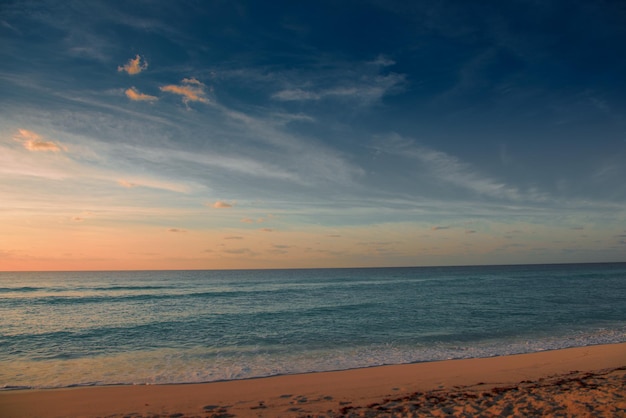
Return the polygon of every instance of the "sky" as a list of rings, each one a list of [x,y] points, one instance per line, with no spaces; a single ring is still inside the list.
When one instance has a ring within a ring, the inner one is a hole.
[[[358,1],[185,1],[5,0],[0,3],[0,270],[239,269],[553,263],[626,261],[626,3],[618,1]]]

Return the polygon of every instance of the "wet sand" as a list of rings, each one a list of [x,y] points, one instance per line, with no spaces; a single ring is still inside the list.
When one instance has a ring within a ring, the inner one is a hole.
[[[202,384],[139,386],[119,386],[34,390],[0,391],[0,417],[75,417],[79,416],[156,417],[393,417],[430,416],[594,416],[626,417],[626,343],[622,343],[480,359],[471,359],[377,367],[344,371],[305,374]]]

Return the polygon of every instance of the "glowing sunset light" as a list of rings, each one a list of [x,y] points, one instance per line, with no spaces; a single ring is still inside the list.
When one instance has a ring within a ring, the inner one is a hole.
[[[531,4],[382,4],[340,2],[329,4],[243,2],[218,4],[161,2],[124,7],[108,2],[77,2],[70,8],[50,0],[2,5],[0,63],[0,270],[202,269],[497,264],[626,261],[626,82],[626,63],[610,45],[626,44],[626,31],[619,6],[602,2]]]

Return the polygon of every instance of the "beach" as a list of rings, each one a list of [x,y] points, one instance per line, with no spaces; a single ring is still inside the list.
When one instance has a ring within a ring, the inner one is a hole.
[[[572,348],[516,355],[384,366],[332,372],[310,373],[198,384],[105,386],[34,390],[9,390],[0,392],[0,415],[10,417],[75,417],[116,416],[141,417],[146,416],[181,417],[185,416],[212,417],[287,417],[394,416],[626,416],[626,343]]]

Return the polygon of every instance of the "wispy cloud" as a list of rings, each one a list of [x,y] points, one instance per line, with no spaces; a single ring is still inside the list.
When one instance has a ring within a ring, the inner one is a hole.
[[[245,73],[245,77],[250,77],[271,86],[273,93],[269,95],[274,101],[291,102],[311,102],[327,100],[357,101],[359,106],[374,103],[386,95],[403,90],[406,83],[406,75],[388,71],[389,67],[396,63],[384,55],[380,55],[373,60],[357,62],[326,61],[320,62],[317,66],[309,68],[257,75]]]
[[[209,103],[205,90],[205,85],[196,79],[194,78],[184,78],[179,85],[168,85],[160,87],[160,90],[166,92],[182,96],[182,100],[186,105],[190,102],[194,102]]]
[[[18,129],[18,131],[13,137],[16,141],[21,142],[24,147],[25,148],[30,151],[45,151],[58,152],[66,148],[55,142],[44,139],[42,136],[34,132],[24,129]]]
[[[420,147],[413,152],[413,156],[428,166],[440,178],[448,182],[466,189],[471,190],[480,194],[494,197],[505,198],[513,200],[519,200],[521,196],[518,190],[503,183],[498,182],[478,174],[470,165],[463,162],[457,158],[440,151],[433,150],[425,147]]]
[[[538,202],[547,200],[546,195],[534,189],[530,189],[525,192],[516,187],[486,176],[472,165],[452,155],[422,145],[418,145],[414,141],[403,138],[398,135],[394,135],[381,147],[377,148],[378,152],[390,154],[403,158],[408,158],[418,163],[418,167],[434,181],[443,182],[485,197],[514,201],[529,201]]]
[[[140,55],[136,55],[136,57],[130,59],[126,64],[122,66],[118,66],[118,72],[125,72],[130,75],[135,75],[140,73],[148,68],[148,64],[144,58],[143,63]]]
[[[118,184],[123,187],[128,188],[132,188],[137,187],[140,185],[126,180],[121,179],[123,180],[118,180]]]
[[[120,179],[116,181],[118,185],[129,189],[141,187],[163,190],[170,191],[178,193],[190,193],[190,188],[188,185],[155,178],[142,178],[137,180],[132,180]],[[106,173],[104,176],[107,177]]]
[[[280,90],[272,95],[272,99],[280,101],[307,101],[320,100],[328,98],[340,98],[363,101],[369,103],[377,101],[394,88],[403,83],[405,79],[404,75],[392,73],[393,74],[375,76],[363,79],[341,81],[339,84],[331,88],[319,89],[313,89],[293,88]]]
[[[392,66],[396,64],[396,62],[386,56],[381,54],[373,61],[369,62],[369,64],[384,67]]]
[[[232,208],[234,205],[234,203],[230,203],[223,201],[216,201],[212,206],[212,207],[217,209]]]
[[[134,87],[130,87],[132,88],[128,88],[125,92],[125,94],[130,100],[137,101],[155,101],[159,99],[155,96],[150,95],[142,93],[141,93]]]
[[[237,249],[225,249],[221,251],[224,253],[234,255],[242,255],[253,256],[257,254],[249,248],[239,248]]]
[[[433,231],[444,230],[450,229],[450,227],[448,226],[434,226],[430,229]]]
[[[314,100],[318,100],[323,96],[318,93],[307,91],[298,88],[296,89],[290,89],[282,90],[272,95],[272,99],[283,101],[297,101]]]

